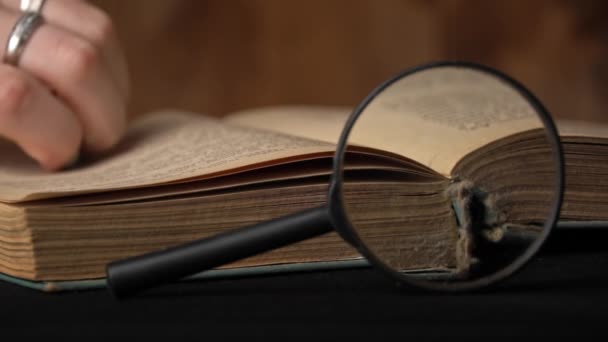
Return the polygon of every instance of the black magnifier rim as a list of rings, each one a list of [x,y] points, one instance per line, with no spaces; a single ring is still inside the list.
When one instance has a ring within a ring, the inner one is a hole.
[[[523,85],[509,76],[497,70],[487,66],[467,61],[439,61],[425,64],[400,72],[377,87],[355,108],[345,125],[336,150],[330,194],[329,208],[331,220],[335,228],[343,238],[353,244],[358,250],[372,265],[380,268],[389,275],[407,285],[422,289],[441,291],[464,291],[477,289],[495,284],[520,271],[536,254],[540,250],[554,228],[558,220],[562,202],[564,189],[564,162],[562,146],[556,126],[550,114],[538,99]],[[348,138],[355,123],[371,102],[387,88],[396,82],[415,73],[438,67],[450,67],[467,68],[487,73],[510,85],[523,96],[538,114],[544,125],[548,140],[553,148],[553,157],[556,171],[555,184],[555,194],[549,215],[540,235],[522,255],[500,270],[470,281],[430,281],[412,277],[394,270],[389,267],[372,253],[365,245],[350,223],[344,207],[342,182],[343,176],[344,159]]]

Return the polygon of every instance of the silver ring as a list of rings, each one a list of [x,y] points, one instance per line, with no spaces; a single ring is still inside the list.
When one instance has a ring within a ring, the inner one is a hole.
[[[45,0],[21,0],[20,3],[20,8],[22,12],[28,12],[41,13]]]
[[[42,16],[34,12],[25,12],[19,19],[13,28],[8,40],[4,57],[4,63],[17,66],[25,45],[35,31],[42,23]]]

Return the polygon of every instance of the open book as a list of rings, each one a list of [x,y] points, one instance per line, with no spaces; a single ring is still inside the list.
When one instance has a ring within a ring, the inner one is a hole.
[[[194,113],[168,110],[144,115],[132,125],[125,139],[114,151],[58,173],[47,173],[10,143],[0,142],[0,270],[2,279],[47,291],[102,285],[107,262],[148,252],[325,204],[335,145],[351,109],[330,107],[289,106],[252,109],[217,119]],[[482,162],[489,156],[477,151],[515,138],[509,134],[513,121],[493,127],[504,132],[504,139],[487,141],[480,134],[478,141],[440,141],[450,138],[449,128],[436,139],[449,149],[409,144],[387,152],[366,150],[349,152],[349,177],[345,195],[359,201],[358,216],[372,216],[377,205],[383,205],[383,192],[399,190],[408,196],[405,203],[412,212],[410,231],[399,238],[413,247],[404,267],[412,270],[447,269],[462,267],[462,256],[458,246],[457,223],[450,198],[446,193],[451,174],[460,167]],[[567,186],[562,220],[608,220],[608,130],[568,122],[561,129],[567,160]],[[328,234],[239,261],[206,274],[272,272],[278,270],[366,265],[361,256],[336,233]]]

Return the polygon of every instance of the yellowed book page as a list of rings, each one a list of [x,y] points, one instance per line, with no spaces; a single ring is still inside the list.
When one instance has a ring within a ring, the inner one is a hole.
[[[44,171],[12,144],[0,141],[0,201],[13,202],[111,190],[142,187],[225,173],[231,170],[251,169],[257,166],[281,162],[288,158],[295,158],[334,151],[334,146],[326,143],[248,128],[233,127],[216,120],[196,114],[176,111],[162,111],[145,116],[133,124],[126,137],[118,148],[104,157],[73,169],[52,173]]]
[[[304,137],[333,143],[337,143],[344,126],[352,111],[351,107],[334,106],[290,105],[283,106],[274,106],[253,108],[231,113],[222,119],[223,121],[231,124],[251,127],[285,133],[290,135]]]
[[[542,123],[528,103],[515,91],[496,78],[483,73],[467,69],[450,67],[435,71],[416,73],[394,84],[388,88],[369,105],[354,126],[349,143],[390,151],[414,160],[446,176],[463,156],[491,142],[522,131],[543,127]],[[308,109],[303,106],[271,110],[266,109],[236,113],[228,118],[229,122],[287,132],[305,137],[323,138],[327,141],[336,142],[349,113],[348,109],[312,107]]]

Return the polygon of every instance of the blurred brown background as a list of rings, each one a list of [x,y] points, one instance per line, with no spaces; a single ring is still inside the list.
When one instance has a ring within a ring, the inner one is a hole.
[[[107,10],[114,19],[117,30],[126,48],[131,68],[134,94],[131,111],[135,115],[167,106],[216,115],[255,106],[283,104],[303,104],[354,105],[379,83],[402,69],[440,59],[463,59],[486,64],[508,73],[533,90],[555,116],[608,121],[608,2],[597,0],[569,1],[565,0],[505,1],[456,0],[129,0],[94,0],[97,5]]]

